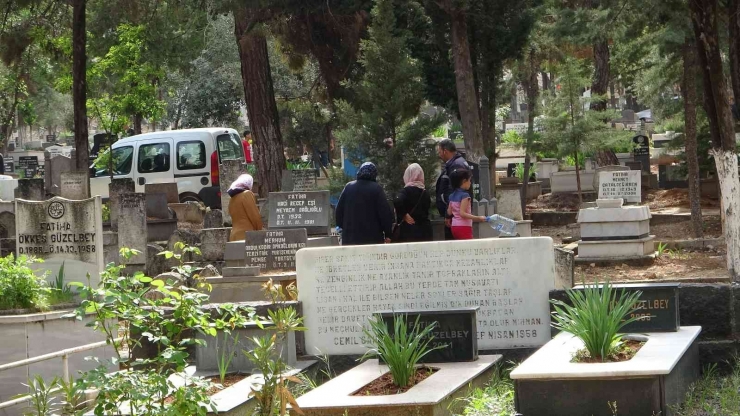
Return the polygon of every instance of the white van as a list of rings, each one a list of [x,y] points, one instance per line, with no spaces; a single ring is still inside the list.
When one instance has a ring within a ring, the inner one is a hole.
[[[236,130],[225,128],[202,128],[154,132],[125,138],[113,143],[113,177],[134,179],[136,192],[144,192],[146,183],[177,183],[180,202],[199,201],[212,208],[220,208],[219,165],[223,160],[236,159],[244,160],[244,152],[241,139]],[[109,168],[97,169],[91,166],[91,195],[100,195],[104,198],[108,198],[108,186],[110,182]]]

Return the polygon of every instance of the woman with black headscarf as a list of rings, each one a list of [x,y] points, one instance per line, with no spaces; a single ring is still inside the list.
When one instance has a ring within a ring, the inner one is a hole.
[[[366,162],[360,168],[357,174],[357,180],[349,183],[345,187],[340,197],[336,210],[336,225],[342,229],[342,245],[382,244],[390,241],[393,222],[393,212],[380,185],[376,183],[377,171],[375,165],[370,162]]]

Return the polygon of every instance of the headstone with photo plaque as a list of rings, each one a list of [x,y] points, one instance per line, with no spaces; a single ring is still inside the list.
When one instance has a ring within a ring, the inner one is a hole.
[[[620,198],[629,203],[640,203],[642,198],[641,179],[641,172],[634,170],[629,170],[625,171],[618,171],[598,172],[599,178],[598,199],[618,199]]]
[[[330,226],[329,216],[330,212],[329,191],[312,191],[308,192],[273,192],[269,194],[269,229],[306,228],[308,235],[328,235]]]
[[[99,274],[104,268],[103,245],[102,210],[100,196],[87,199],[74,201],[58,197],[39,202],[16,199],[15,204],[15,219],[17,240],[16,247],[16,255],[26,255],[41,258],[45,262],[33,265],[36,270],[51,270],[50,278],[54,278],[61,265],[64,263],[66,283],[83,280],[89,272],[94,287],[99,281]]]
[[[430,334],[430,347],[435,349],[423,357],[418,363],[468,362],[477,360],[478,356],[477,332],[477,317],[476,312],[480,307],[459,308],[421,311],[415,310],[403,310],[383,311],[375,312],[383,319],[390,333],[394,333],[393,329],[396,317],[403,317],[409,330],[417,326],[418,330],[422,330],[431,324],[435,325]]]
[[[245,239],[246,261],[247,266],[260,266],[261,272],[278,271],[295,271],[296,267],[295,262],[295,255],[298,250],[306,247],[307,243],[307,234],[305,229],[286,229],[279,230],[247,231]]]
[[[303,305],[306,328],[305,339],[307,352],[327,354],[361,354],[366,351],[362,328],[375,311],[408,309],[419,310],[442,310],[477,306],[477,338],[480,349],[523,348],[538,347],[550,340],[549,292],[554,286],[555,279],[552,240],[546,236],[511,239],[486,239],[452,242],[411,243],[388,245],[330,247],[299,250],[297,254],[297,279],[299,298]]]

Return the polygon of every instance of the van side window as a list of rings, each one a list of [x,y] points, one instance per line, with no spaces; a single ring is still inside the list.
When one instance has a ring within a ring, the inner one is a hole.
[[[139,146],[138,169],[139,173],[145,173],[166,172],[170,170],[170,145],[167,143],[157,143],[153,144],[148,144]]]
[[[227,134],[222,134],[217,137],[217,147],[219,156],[221,161],[225,160],[244,159],[244,152],[240,140],[233,135]]]
[[[113,175],[125,175],[130,174],[133,160],[133,146],[126,146],[113,149],[113,158],[112,163],[113,171]],[[110,176],[109,168],[111,163],[108,149],[96,160],[95,166],[95,177],[101,177]]]
[[[190,141],[186,142],[181,142],[177,144],[177,166],[178,170],[202,169],[206,167],[206,157],[205,144],[200,141]]]

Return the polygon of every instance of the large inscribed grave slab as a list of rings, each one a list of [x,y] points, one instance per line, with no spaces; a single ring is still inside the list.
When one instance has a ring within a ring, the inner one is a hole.
[[[306,351],[311,354],[360,354],[365,352],[362,327],[374,311],[406,309],[429,310],[479,306],[477,328],[480,349],[491,349],[541,346],[550,340],[549,291],[554,288],[554,258],[552,240],[548,237],[499,239],[364,246],[353,246],[304,249],[297,252],[297,279],[299,298],[302,302],[307,330],[305,334]]]

